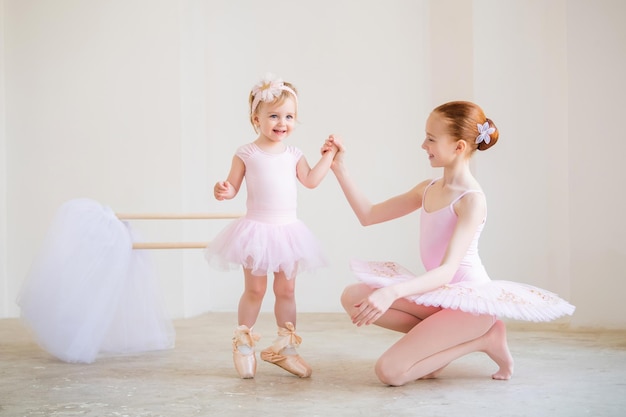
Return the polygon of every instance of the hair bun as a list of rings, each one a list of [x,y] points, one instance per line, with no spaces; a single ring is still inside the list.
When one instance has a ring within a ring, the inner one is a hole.
[[[477,150],[483,151],[488,149],[494,145],[498,141],[499,135],[499,131],[491,119],[487,118],[486,119],[487,124],[488,122],[489,127],[494,129],[494,131],[488,135],[490,139],[488,144],[486,141],[481,141],[477,146]]]

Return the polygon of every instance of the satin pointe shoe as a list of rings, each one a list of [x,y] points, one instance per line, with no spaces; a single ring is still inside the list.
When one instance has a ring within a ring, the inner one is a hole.
[[[246,379],[254,378],[256,372],[257,364],[254,347],[260,338],[259,334],[254,334],[251,329],[244,325],[241,325],[236,328],[233,339],[233,360],[236,370],[241,378]]]
[[[261,352],[261,359],[274,364],[301,378],[305,378],[311,376],[312,370],[310,366],[295,352],[295,348],[301,344],[301,337],[296,334],[294,326],[291,322],[287,322],[284,329],[279,327],[278,332],[278,338],[274,344]]]

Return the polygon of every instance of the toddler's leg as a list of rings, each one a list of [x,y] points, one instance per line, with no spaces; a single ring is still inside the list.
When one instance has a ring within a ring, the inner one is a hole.
[[[250,269],[244,269],[244,274],[245,280],[244,287],[244,291],[240,299],[238,310],[238,315],[239,325],[245,325],[252,329],[258,317],[266,290],[267,284],[267,276],[261,276],[253,275]]]
[[[240,377],[245,379],[254,378],[256,371],[257,365],[254,347],[256,343],[259,339],[259,335],[253,333],[252,329],[257,319],[266,289],[267,283],[267,276],[256,276],[248,269],[244,269],[245,284],[244,285],[244,292],[241,297],[238,308],[238,318],[239,324],[235,331],[232,341],[233,353],[233,361],[236,369]]]
[[[261,352],[261,358],[266,361],[274,364],[301,378],[305,378],[310,376],[312,372],[311,367],[301,358],[296,349],[301,344],[301,338],[295,332],[296,312],[295,293],[295,277],[288,280],[286,276],[282,271],[274,274],[274,283],[273,287],[276,299],[275,306],[275,314],[278,327],[278,337],[271,346]]]
[[[275,295],[275,304],[274,309],[276,322],[279,327],[284,326],[285,323],[290,322],[296,325],[296,312],[295,289],[295,277],[288,280],[284,272],[281,271],[274,274],[273,290]]]

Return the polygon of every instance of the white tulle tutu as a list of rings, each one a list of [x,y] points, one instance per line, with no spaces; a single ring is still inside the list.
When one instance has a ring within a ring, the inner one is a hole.
[[[509,281],[496,280],[483,283],[461,282],[452,284],[448,284],[426,293],[405,297],[419,305],[456,309],[475,314],[486,314],[520,320],[537,322],[550,321],[565,315],[573,314],[575,307],[551,292],[530,285]],[[374,288],[379,288],[391,285],[400,281],[404,281],[416,277],[409,270],[394,262],[373,262],[353,260],[350,265],[358,280]]]
[[[318,241],[306,225],[298,219],[287,223],[280,224],[258,221],[243,217],[232,222],[218,234],[205,250],[205,257],[212,266],[221,269],[231,269],[244,267],[252,270],[254,275],[264,275],[270,272],[284,271],[287,277],[291,278],[297,274],[326,266],[327,262]]]
[[[132,250],[133,232],[127,224],[119,220],[110,209],[90,199],[76,199],[66,203],[58,210],[40,251],[22,287],[18,301],[23,319],[32,330],[40,346],[56,357],[67,362],[92,363],[100,353],[126,354],[173,347],[175,335],[171,321],[167,315],[160,289],[146,251]]]

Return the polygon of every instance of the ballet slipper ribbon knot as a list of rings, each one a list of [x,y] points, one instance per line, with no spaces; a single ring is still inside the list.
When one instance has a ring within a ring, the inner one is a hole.
[[[237,330],[236,336],[236,340],[238,345],[247,345],[251,347],[255,346],[260,339],[260,335],[253,333],[251,329],[246,326],[240,326]]]
[[[276,353],[280,352],[283,349],[288,346],[296,347],[300,345],[302,341],[301,337],[295,333],[295,326],[290,322],[285,323],[285,328],[279,328],[278,333],[280,339],[275,342],[272,347],[272,351]]]

